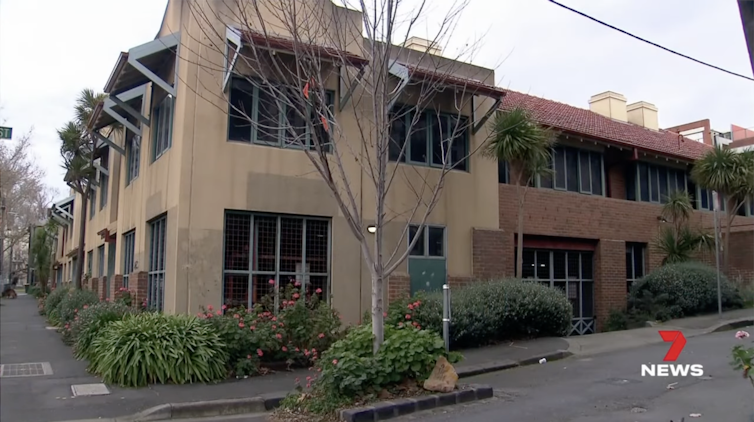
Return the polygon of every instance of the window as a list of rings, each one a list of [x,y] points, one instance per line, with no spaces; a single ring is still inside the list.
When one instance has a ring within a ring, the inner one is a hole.
[[[89,220],[93,219],[96,209],[96,200],[97,196],[96,194],[96,190],[92,189],[89,196]]]
[[[232,81],[229,102],[228,140],[271,146],[287,148],[301,148],[305,147],[311,150],[316,150],[315,142],[327,139],[324,151],[331,151],[330,138],[332,134],[330,123],[330,132],[322,131],[323,125],[313,109],[309,106],[307,110],[298,110],[276,99],[273,91],[243,79],[237,78]],[[335,93],[331,91],[325,91],[325,100],[330,116],[334,116]],[[307,112],[311,116],[308,120],[303,117]],[[292,98],[300,94],[292,93]]]
[[[223,303],[229,307],[245,306],[249,307],[259,303],[267,296],[279,304],[279,298],[275,296],[276,284],[281,290],[291,283],[305,293],[305,297],[316,293],[323,300],[329,300],[330,254],[330,220],[326,219],[283,215],[253,214],[228,211],[226,214],[224,236],[223,291]]]
[[[391,142],[389,148],[389,159],[393,161],[407,162],[411,164],[441,167],[446,163],[446,167],[467,171],[468,167],[467,157],[469,150],[469,117],[452,114],[439,113],[429,110],[422,112],[418,117],[414,111],[406,111],[411,106],[404,106],[391,116]]]
[[[140,139],[138,136],[134,136],[127,142],[126,151],[127,160],[126,177],[126,186],[128,186],[132,181],[138,177],[140,164]]]
[[[108,198],[108,192],[109,176],[101,174],[100,179],[100,192],[99,209],[102,210],[106,206]]]
[[[134,270],[134,260],[135,238],[135,230],[131,230],[123,235],[123,243],[124,247],[123,252],[124,261],[123,272],[123,286],[121,287],[128,288],[129,286],[129,281],[130,275]]]
[[[645,267],[645,261],[646,245],[638,243],[626,243],[626,268],[627,288],[627,292],[629,291],[633,283],[641,278],[645,275],[646,268]]]
[[[588,251],[541,250],[524,248],[523,253],[522,278],[527,279],[560,289],[567,297],[573,306],[573,317],[570,335],[579,334],[579,335],[593,333],[595,329],[594,320],[594,287],[593,264],[593,253]]]
[[[93,274],[93,250],[91,250],[87,252],[86,260],[87,270],[87,274],[90,278]]]
[[[510,184],[510,172],[508,163],[504,161],[498,161],[498,183]]]
[[[411,243],[418,233],[419,238],[410,253],[410,256],[419,257],[432,257],[445,258],[445,227],[429,226],[426,225],[421,228],[417,225],[410,225],[409,230],[409,237],[408,242]]]
[[[152,123],[152,136],[153,152],[152,156],[154,162],[171,147],[172,141],[172,129],[174,106],[174,98],[170,95],[166,95],[153,110],[153,114],[151,119]]]
[[[627,194],[626,198],[630,200],[638,200],[644,202],[663,203],[667,203],[669,196],[678,190],[686,191],[688,182],[685,170],[672,168],[645,163],[636,163],[636,166],[627,173],[628,179],[632,178],[635,180],[627,184]]]
[[[104,274],[105,264],[105,245],[101,245],[97,248],[98,270],[98,277],[100,278],[104,277],[105,273]]]
[[[159,311],[163,311],[164,300],[165,265],[166,253],[166,216],[162,216],[149,223],[150,232],[148,277],[147,294],[147,305],[150,310]]]
[[[553,149],[552,158],[552,166],[553,174],[538,177],[538,186],[544,188],[553,188],[557,190],[564,190],[596,195],[604,195],[603,184],[603,153],[564,146],[557,146]]]

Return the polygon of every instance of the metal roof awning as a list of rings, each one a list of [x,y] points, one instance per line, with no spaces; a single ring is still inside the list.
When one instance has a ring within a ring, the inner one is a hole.
[[[180,43],[180,31],[130,49],[127,53],[121,53],[114,69],[104,89],[105,92],[111,95],[116,95],[151,82],[175,97],[175,85],[168,83],[157,74],[169,63],[175,63],[178,55],[178,47]]]
[[[63,200],[53,203],[50,210],[51,212],[51,217],[56,221],[60,223],[65,225],[69,225],[73,223],[73,218],[74,206],[75,194]]]

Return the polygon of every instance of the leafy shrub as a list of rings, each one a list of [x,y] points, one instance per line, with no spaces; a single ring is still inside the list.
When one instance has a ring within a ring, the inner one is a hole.
[[[59,305],[59,319],[61,323],[68,324],[74,321],[78,312],[87,307],[92,305],[98,303],[99,299],[96,293],[90,290],[74,289],[68,292],[63,298]]]
[[[644,313],[653,319],[664,321],[669,319],[716,311],[718,306],[717,295],[717,274],[714,268],[696,262],[684,262],[686,263],[670,264],[661,267],[642,278],[631,287],[629,295],[629,308],[635,311]],[[720,278],[722,301],[723,307],[729,309],[741,308],[744,304],[741,295],[722,273]]]
[[[230,309],[225,306],[216,311],[210,305],[200,313],[199,317],[207,320],[227,346],[228,368],[238,376],[254,375],[259,372],[259,365],[265,363],[285,363],[289,366],[310,366],[316,359],[320,350],[324,350],[340,337],[340,320],[338,314],[325,302],[319,298],[320,292],[315,292],[302,300],[300,285],[294,281],[283,289],[277,316],[274,312],[273,298],[266,297],[252,309],[238,308]]]
[[[140,313],[132,315],[126,315],[122,320],[110,322],[91,343],[89,371],[103,377],[104,382],[127,387],[139,387],[154,383],[171,383],[180,384],[196,382],[212,382],[224,380],[227,374],[224,364],[227,360],[226,346],[207,321],[191,316],[154,313]]]
[[[44,296],[44,292],[42,290],[40,286],[35,284],[30,287],[28,291],[28,294],[32,296],[37,299],[38,299]]]
[[[307,388],[312,388],[311,395],[302,400],[295,396],[288,397],[284,403],[285,407],[318,414],[328,413],[335,410],[341,405],[355,398],[380,392],[384,388],[397,385],[408,380],[422,381],[428,377],[439,356],[446,356],[443,340],[434,332],[423,330],[404,324],[400,326],[385,325],[384,342],[378,353],[373,355],[373,340],[371,323],[353,328],[345,338],[334,343],[317,362],[316,369],[319,376],[307,377]],[[454,363],[460,360],[460,354],[452,353],[448,358],[450,362]]]
[[[537,283],[514,280],[501,280],[497,281],[480,281],[452,291],[451,299],[452,323],[450,331],[452,348],[476,347],[502,340],[512,338],[566,335],[571,326],[572,306],[561,290]],[[442,293],[431,293],[391,303],[388,313],[388,324],[409,324],[438,333],[442,333]]]
[[[47,297],[44,304],[44,311],[48,318],[51,323],[56,325],[60,323],[60,319],[59,306],[62,301],[67,294],[71,289],[67,287],[60,286],[51,292]]]
[[[85,305],[81,311],[77,314],[77,318],[67,327],[74,345],[73,351],[76,358],[82,360],[91,360],[92,356],[90,352],[92,342],[108,324],[114,321],[122,320],[127,315],[132,314],[136,311],[122,303],[114,302],[101,302],[88,307]]]

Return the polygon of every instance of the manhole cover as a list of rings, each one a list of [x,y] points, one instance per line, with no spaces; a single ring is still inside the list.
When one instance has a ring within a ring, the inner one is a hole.
[[[53,373],[49,362],[42,362],[40,363],[5,364],[0,365],[0,377],[6,378],[13,377],[28,377],[37,376],[52,375]]]
[[[105,384],[98,383],[96,384],[86,384],[72,385],[71,388],[74,397],[83,396],[89,396],[106,395],[111,394]]]

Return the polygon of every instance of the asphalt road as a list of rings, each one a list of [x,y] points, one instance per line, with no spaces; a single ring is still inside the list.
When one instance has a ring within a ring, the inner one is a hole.
[[[690,338],[677,363],[704,365],[705,377],[665,377],[659,378],[641,377],[641,364],[661,363],[670,343],[653,345],[580,359],[575,357],[564,360],[465,379],[462,382],[489,384],[496,390],[494,399],[402,417],[395,421],[438,422],[462,421],[467,422],[641,422],[680,421],[683,416],[687,422],[701,421],[718,422],[750,422],[754,413],[754,387],[729,366],[732,345],[743,342],[734,338],[735,331]],[[670,383],[677,383],[672,390],[667,388]],[[691,418],[690,414],[702,414]]]

